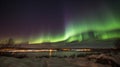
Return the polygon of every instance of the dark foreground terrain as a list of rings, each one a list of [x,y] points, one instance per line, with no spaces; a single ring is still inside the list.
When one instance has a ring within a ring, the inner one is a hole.
[[[38,58],[34,57],[24,57],[20,58],[19,56],[19,58],[11,57],[1,56],[0,59],[0,67],[119,67],[120,65],[120,59],[119,55],[113,56],[107,56],[103,54],[99,55],[91,55],[83,57],[77,57],[71,58],[73,57],[68,57],[62,58],[64,57],[36,57]]]

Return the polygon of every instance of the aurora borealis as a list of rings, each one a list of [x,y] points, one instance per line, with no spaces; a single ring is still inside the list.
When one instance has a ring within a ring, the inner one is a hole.
[[[109,0],[111,1],[105,0],[90,0],[92,1],[86,0],[79,0],[81,1],[75,0],[64,0],[58,1],[54,0],[50,1],[38,1],[40,2],[29,0],[29,2],[28,0],[19,2],[17,1],[12,3],[14,4],[12,6],[10,2],[6,3],[7,7],[2,7],[3,13],[1,10],[2,15],[3,15],[1,19],[1,25],[0,23],[1,29],[0,27],[1,32],[0,39],[3,40],[1,39],[13,38],[17,44],[18,43],[28,41],[29,41],[29,44],[39,43],[50,42],[60,42],[62,41],[67,42],[78,41],[80,42],[86,40],[97,39],[101,40],[115,38],[120,38],[120,4],[119,6],[120,1],[118,0]],[[12,12],[7,11],[8,9],[11,11]],[[11,9],[8,8],[13,8]],[[22,5],[23,3],[23,7]]]

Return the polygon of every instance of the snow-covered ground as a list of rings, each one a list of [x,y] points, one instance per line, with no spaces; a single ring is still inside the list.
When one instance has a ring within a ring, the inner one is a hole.
[[[106,65],[106,60],[105,60],[105,64],[104,65],[104,59],[105,59],[108,59],[113,61],[113,67],[118,67],[118,66],[114,66],[115,62],[116,63],[119,65],[120,65],[120,54],[116,55],[114,54],[111,56],[110,56],[106,54],[96,54],[84,56],[79,56],[79,57],[75,55],[79,55],[77,51],[77,53],[75,52],[57,52],[52,54],[57,56],[52,57],[54,56],[49,56],[49,53],[42,52],[44,53],[18,53],[17,55],[17,52],[13,58],[13,56],[9,56],[8,58],[8,55],[0,56],[0,67],[112,67],[111,63],[109,61]],[[81,53],[81,55],[84,55],[84,53]],[[19,57],[22,56],[24,57]],[[99,58],[100,60],[98,60]],[[103,60],[101,60],[102,58]],[[65,56],[67,57],[64,57]],[[75,57],[72,57],[73,56]],[[15,58],[16,57],[18,58]]]
[[[59,58],[55,57],[47,58],[21,58],[7,57],[2,56],[1,58],[0,56],[0,67],[111,67],[111,65],[105,64],[95,63],[94,61],[90,61],[86,58],[85,57],[73,58]]]

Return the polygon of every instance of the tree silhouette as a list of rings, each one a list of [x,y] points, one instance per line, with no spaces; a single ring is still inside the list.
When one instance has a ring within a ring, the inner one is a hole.
[[[120,38],[117,38],[115,41],[115,47],[120,49]]]
[[[8,45],[13,45],[14,44],[14,40],[11,38],[9,38],[8,41]]]

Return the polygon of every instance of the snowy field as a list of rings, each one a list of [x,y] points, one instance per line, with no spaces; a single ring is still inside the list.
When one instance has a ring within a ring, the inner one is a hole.
[[[83,56],[79,57],[74,55],[78,54],[79,53],[71,52],[63,52],[61,53],[56,53],[52,54],[57,56],[56,57],[50,56],[49,57],[49,53],[22,53],[16,54],[16,58],[14,55],[14,57],[6,55],[7,56],[0,56],[0,67],[119,67],[114,64],[117,64],[115,63],[120,64],[120,55],[116,55],[110,56],[110,57],[104,54],[96,55],[91,55]],[[112,63],[105,60],[104,59],[104,58],[111,59],[113,62]],[[100,60],[96,60],[96,58],[100,58]],[[43,57],[39,57],[42,55],[43,55]],[[22,56],[23,57],[18,57],[18,56]],[[75,57],[71,57],[71,55],[73,56]],[[101,59],[103,59],[102,61],[101,63]],[[47,57],[45,56],[48,55]],[[83,53],[81,54],[83,55]],[[25,55],[27,56],[24,56]]]
[[[92,60],[93,61],[90,61],[84,57],[74,58],[59,58],[55,57],[49,58],[20,58],[6,57],[1,57],[0,60],[0,67],[112,67],[112,66],[108,64],[104,64],[96,63]]]

